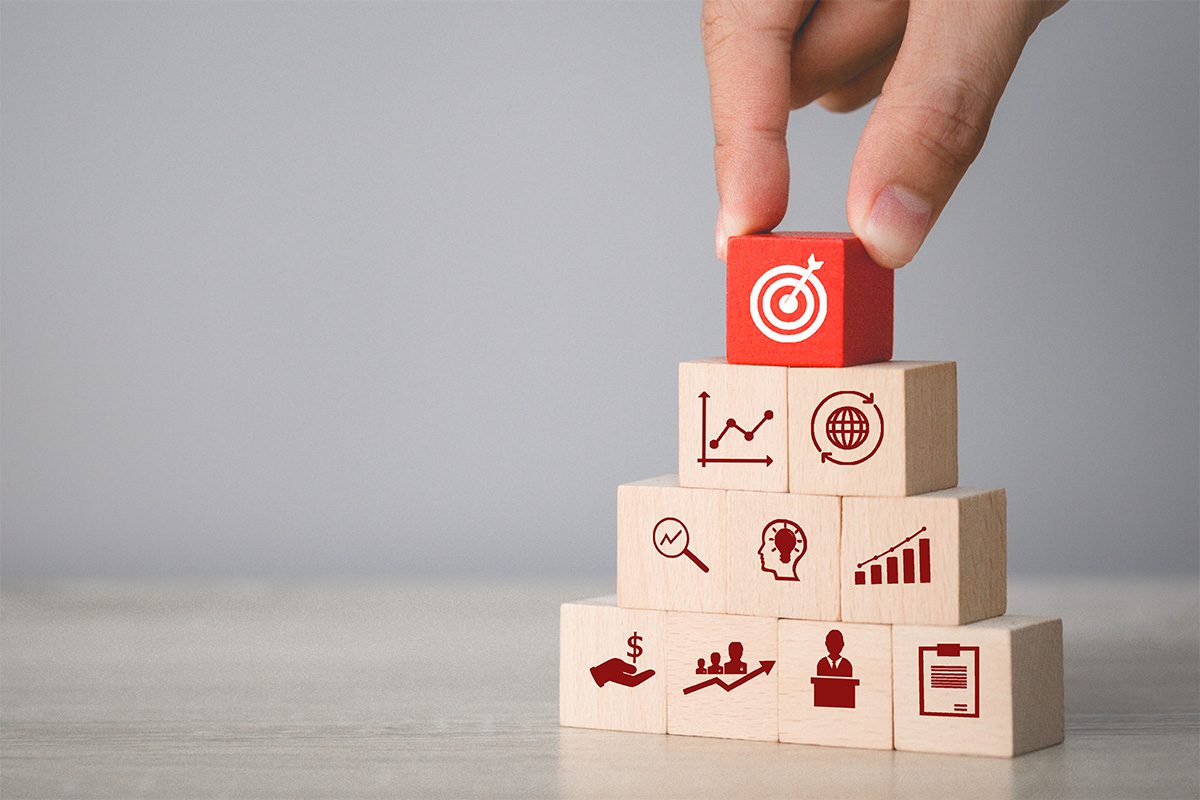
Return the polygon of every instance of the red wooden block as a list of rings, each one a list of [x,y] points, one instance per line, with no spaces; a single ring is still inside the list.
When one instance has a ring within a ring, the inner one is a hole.
[[[894,271],[875,264],[857,238],[848,233],[771,233],[730,238],[727,253],[727,357],[728,363],[802,367],[841,367],[889,360],[892,356]]]

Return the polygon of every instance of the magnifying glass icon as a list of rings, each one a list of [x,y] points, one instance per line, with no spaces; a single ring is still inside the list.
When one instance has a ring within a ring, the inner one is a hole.
[[[702,572],[708,573],[709,569],[698,557],[689,550],[690,534],[683,522],[676,518],[668,517],[660,520],[655,526],[652,532],[652,541],[659,554],[666,558],[676,558],[685,554]]]

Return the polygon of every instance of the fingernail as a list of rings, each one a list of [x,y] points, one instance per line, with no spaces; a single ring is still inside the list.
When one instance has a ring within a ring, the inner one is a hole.
[[[881,191],[876,199],[865,228],[864,237],[869,245],[884,256],[882,263],[889,267],[899,267],[910,262],[920,247],[927,233],[933,209],[930,203],[912,191],[899,186],[888,186]]]
[[[715,231],[715,247],[717,256],[721,261],[725,261],[726,257],[727,244],[728,238],[725,233],[723,218],[723,212],[719,211]]]

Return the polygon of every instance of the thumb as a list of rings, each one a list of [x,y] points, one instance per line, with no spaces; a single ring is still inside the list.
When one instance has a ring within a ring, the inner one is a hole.
[[[906,32],[897,59],[863,133],[852,168],[847,199],[847,214],[850,225],[875,260],[888,267],[899,267],[911,261],[984,142],[994,112],[1024,46],[1049,8],[1042,3],[975,2],[942,3],[937,0],[912,0]]]

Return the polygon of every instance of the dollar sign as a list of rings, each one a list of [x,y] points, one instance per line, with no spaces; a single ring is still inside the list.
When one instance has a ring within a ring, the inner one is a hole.
[[[638,643],[642,638],[636,631],[626,640],[631,649],[627,654],[630,658],[632,662],[636,664],[636,659],[644,653],[643,649]]]

